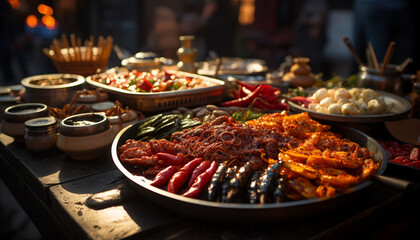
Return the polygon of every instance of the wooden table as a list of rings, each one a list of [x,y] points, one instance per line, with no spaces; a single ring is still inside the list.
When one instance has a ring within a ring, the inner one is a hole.
[[[412,191],[404,192],[376,183],[363,191],[350,203],[321,215],[288,223],[250,224],[229,224],[221,222],[209,222],[188,218],[162,208],[138,194],[114,165],[108,152],[102,158],[92,161],[74,161],[65,154],[59,151],[45,155],[35,155],[27,150],[23,144],[16,143],[8,136],[0,133],[0,176],[46,239],[125,239],[129,238],[162,239],[263,239],[271,238],[280,239],[348,239],[359,237],[391,236],[413,230],[410,226],[420,221],[419,195],[420,177],[414,172],[407,172],[389,167],[384,174],[412,181],[416,185]],[[123,197],[122,203],[96,210],[86,206],[85,201],[94,194],[116,188],[120,189]]]

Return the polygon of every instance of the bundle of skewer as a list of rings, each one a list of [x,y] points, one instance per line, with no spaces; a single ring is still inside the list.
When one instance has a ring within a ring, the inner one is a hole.
[[[49,48],[44,48],[43,51],[53,62],[58,71],[64,73],[81,74],[79,75],[87,76],[104,71],[108,64],[108,60],[112,51],[113,43],[113,39],[110,35],[105,38],[99,35],[96,46],[94,37],[92,36],[85,40],[83,46],[81,38],[77,37],[72,33],[69,40],[65,34],[61,34],[61,39],[53,39],[52,43]]]
[[[368,42],[366,50],[366,57],[367,63],[364,63],[361,59],[351,43],[348,37],[345,37],[343,40],[356,61],[360,66],[364,66],[375,69],[375,70],[380,71],[384,71],[390,68],[389,64],[391,60],[395,50],[396,44],[394,41],[391,41],[388,46],[387,50],[383,59],[382,64],[379,64],[373,46],[371,42]],[[406,59],[400,64],[395,67],[395,70],[400,71],[402,72],[408,64],[412,62],[412,59],[409,57]]]

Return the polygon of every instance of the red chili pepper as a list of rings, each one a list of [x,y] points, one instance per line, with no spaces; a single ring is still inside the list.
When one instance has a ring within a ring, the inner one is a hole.
[[[255,85],[249,84],[242,81],[237,80],[236,82],[240,85],[251,91],[253,91],[258,87]]]
[[[288,100],[295,102],[299,104],[303,104],[306,108],[311,103],[313,103],[313,101],[306,97],[301,96],[298,96],[291,98]]]
[[[150,184],[151,185],[157,187],[159,187],[163,185],[167,182],[168,182],[170,178],[174,175],[178,168],[175,166],[169,166],[158,173]]]
[[[238,89],[238,94],[236,91],[232,89],[231,92],[232,95],[234,99],[240,98],[239,91]]]
[[[161,152],[154,154],[159,158],[157,159],[162,160],[157,164],[162,165],[180,165],[184,163],[185,161],[185,157],[182,153],[178,153],[176,156],[168,153]]]
[[[281,96],[281,92],[279,91],[275,91],[271,94],[260,94],[260,97],[264,99],[265,101],[273,103],[278,101]]]
[[[240,87],[240,91],[241,89],[240,93],[240,97],[244,97],[252,93],[252,91],[244,87]]]
[[[210,166],[206,171],[199,175],[187,192],[185,192],[182,196],[194,198],[198,197],[204,188],[207,186],[215,172],[216,172],[217,168],[218,165],[216,161],[213,161]]]
[[[202,160],[202,158],[196,158],[186,164],[178,171],[173,175],[169,181],[167,188],[167,191],[173,193],[177,193],[179,189],[187,180],[193,171]]]
[[[283,103],[280,101],[278,101],[274,103],[270,103],[260,98],[257,98],[253,103],[254,106],[259,108],[262,109],[282,110],[288,110],[288,106],[289,107],[287,103]]]
[[[203,161],[196,167],[191,175],[190,180],[188,184],[188,187],[192,187],[191,186],[199,175],[208,169],[210,165],[210,162],[208,161]]]
[[[258,95],[261,89],[261,86],[258,86],[253,92],[245,97],[229,101],[221,103],[220,105],[224,107],[228,107],[233,106],[243,107],[249,105]]]

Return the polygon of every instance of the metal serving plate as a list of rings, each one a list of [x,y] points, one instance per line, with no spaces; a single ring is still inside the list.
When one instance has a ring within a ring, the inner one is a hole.
[[[149,185],[150,180],[146,179],[145,177],[133,175],[120,161],[118,151],[119,147],[125,143],[127,139],[133,139],[136,134],[138,123],[127,127],[118,133],[113,142],[111,150],[112,158],[116,166],[128,179],[132,185],[140,194],[161,206],[168,209],[193,218],[220,222],[239,223],[256,223],[277,221],[282,222],[298,220],[317,215],[333,209],[347,203],[363,190],[372,184],[372,181],[366,181],[347,190],[345,194],[337,194],[336,198],[326,199],[311,199],[285,202],[281,203],[256,204],[234,203],[221,203],[183,197]],[[381,175],[385,171],[387,164],[386,154],[377,141],[363,133],[355,129],[339,125],[335,125],[332,130],[370,150],[375,156],[374,160],[380,164],[380,168],[376,174]]]
[[[87,77],[86,82],[92,86],[98,88],[102,88],[110,94],[115,96],[120,102],[136,110],[148,112],[158,112],[173,109],[181,106],[186,107],[191,107],[215,103],[221,102],[224,98],[225,81],[204,76],[183,72],[175,72],[178,74],[194,78],[200,78],[206,81],[217,84],[214,86],[185,90],[158,92],[146,93],[134,92],[106,85],[92,80],[92,77],[106,75],[106,73],[99,74]]]
[[[376,123],[400,119],[407,117],[410,111],[411,107],[411,103],[407,100],[397,95],[383,91],[375,90],[383,96],[386,103],[389,103],[393,104],[391,112],[377,115],[348,115],[338,114],[320,113],[301,106],[291,101],[288,101],[291,111],[299,113],[302,112],[307,112],[313,118],[317,120],[323,120],[332,122],[345,123]]]
[[[258,59],[231,58],[226,57],[222,57],[222,62],[220,67],[218,71],[218,75],[257,75],[261,74],[266,73],[268,69],[264,60]],[[203,62],[197,62],[198,68],[198,74],[210,76],[214,76],[216,69],[216,65],[215,61],[207,61]]]

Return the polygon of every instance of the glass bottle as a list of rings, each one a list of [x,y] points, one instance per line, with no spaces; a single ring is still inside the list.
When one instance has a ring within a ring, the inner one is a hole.
[[[197,54],[197,49],[193,47],[193,42],[195,38],[194,36],[190,35],[186,36],[180,36],[181,46],[177,51],[177,54],[180,61],[178,62],[177,66],[179,71],[191,72],[192,73],[197,73],[197,69],[195,65],[195,61]]]

